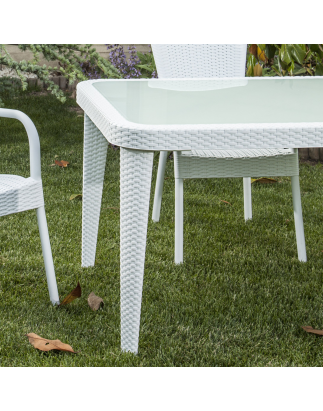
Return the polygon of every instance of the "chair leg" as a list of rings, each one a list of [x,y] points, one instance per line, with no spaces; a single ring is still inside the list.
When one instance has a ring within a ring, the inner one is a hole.
[[[44,206],[41,206],[36,210],[42,249],[45,266],[48,288],[50,297],[50,301],[54,304],[59,304],[59,298],[56,280],[54,267],[51,249],[48,230]]]
[[[166,164],[168,152],[166,151],[161,151],[160,153],[159,160],[157,177],[155,189],[154,203],[153,206],[152,219],[154,222],[158,222],[160,218],[160,213],[162,197],[163,187],[164,183],[164,179]]]
[[[84,132],[84,145],[83,168],[83,193],[82,216],[82,267],[94,266],[100,214],[102,195],[104,177],[108,143],[106,139],[93,123],[88,116],[85,115]]]
[[[183,263],[183,179],[179,178],[175,178],[175,264]]]
[[[304,230],[302,212],[301,199],[299,181],[299,175],[293,176],[291,178],[292,189],[293,201],[294,215],[295,225],[297,244],[298,254],[298,259],[303,262],[307,262],[306,248]]]
[[[243,180],[244,201],[244,213],[245,221],[252,219],[252,206],[251,187],[251,178],[249,177],[244,177]]]

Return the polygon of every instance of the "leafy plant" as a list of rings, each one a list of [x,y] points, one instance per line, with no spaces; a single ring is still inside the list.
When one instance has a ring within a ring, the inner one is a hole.
[[[155,62],[153,54],[151,48],[148,53],[142,54],[144,53],[137,52],[137,54],[140,60],[140,64],[137,64],[136,67],[140,69],[142,74],[141,77],[144,78],[157,78],[157,71]]]
[[[248,49],[247,64],[247,76],[296,76],[300,75],[307,76],[314,76],[323,75],[323,44],[251,44]]]
[[[127,60],[123,45],[117,44],[110,44],[112,45],[107,45],[107,49],[110,50],[109,56],[109,60],[112,65],[116,68],[122,77],[127,79],[134,78],[140,78],[141,74],[140,70],[135,66],[140,63],[139,57],[137,55],[136,48],[132,45],[128,46],[128,50],[131,57]]]
[[[51,91],[61,102],[65,102],[66,98],[63,91],[51,80],[52,73],[56,71],[65,76],[71,84],[76,80],[86,80],[90,77],[88,72],[92,73],[94,68],[99,76],[103,78],[121,78],[118,70],[108,61],[99,55],[91,45],[82,46],[77,44],[19,44],[19,49],[23,51],[30,50],[33,54],[33,59],[30,61],[23,60],[19,62],[14,60],[4,45],[0,45],[0,65],[8,68],[14,71],[20,80],[19,84],[23,91],[27,89],[27,79],[25,73],[33,73],[47,85],[47,90]],[[41,53],[47,61],[59,61],[59,67],[43,66],[39,65],[39,57]],[[1,80],[0,85],[0,93],[2,94],[10,89],[11,87],[7,80]],[[1,96],[0,98],[0,106],[2,105]]]
[[[1,96],[5,97],[10,98],[14,97],[16,94],[18,86],[19,88],[20,83],[19,79],[16,78],[12,78],[5,76],[1,77],[0,78],[0,108],[1,106]]]
[[[157,74],[156,67],[152,51],[151,50],[147,53],[143,53],[137,52],[136,47],[133,45],[128,46],[129,55],[130,55],[129,59],[127,60],[123,45],[117,44],[110,44],[112,45],[107,45],[107,49],[110,50],[109,59],[110,63],[118,70],[122,77],[127,79],[136,78],[157,78]]]

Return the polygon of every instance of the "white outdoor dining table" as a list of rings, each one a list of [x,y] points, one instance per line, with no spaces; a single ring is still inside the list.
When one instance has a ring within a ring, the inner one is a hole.
[[[79,83],[77,87],[77,102],[85,112],[83,182],[82,253],[82,267],[94,266],[104,174],[108,142],[120,146],[120,268],[121,296],[121,350],[137,353],[138,349],[141,304],[150,192],[154,151],[211,150],[228,150],[250,148],[284,148],[323,147],[323,77],[267,78],[139,80],[93,80]]]

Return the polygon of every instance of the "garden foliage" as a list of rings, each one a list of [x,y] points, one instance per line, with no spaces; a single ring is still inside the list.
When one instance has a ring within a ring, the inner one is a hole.
[[[323,44],[252,44],[248,46],[247,67],[247,76],[299,76],[319,76],[323,75]]]
[[[108,61],[99,55],[91,45],[67,44],[21,44],[17,46],[23,51],[30,50],[33,54],[33,60],[29,61],[23,60],[19,62],[14,60],[4,45],[0,45],[0,65],[11,69],[18,75],[19,83],[23,91],[27,89],[27,80],[24,72],[36,74],[37,78],[45,82],[48,90],[62,102],[66,100],[64,93],[51,79],[53,72],[58,71],[68,79],[71,84],[76,80],[86,80],[96,74],[101,78],[121,78],[118,70]],[[1,105],[1,95],[10,92],[13,84],[10,78],[1,78],[0,85],[0,107]],[[39,65],[39,56],[42,54],[47,61],[59,61],[59,67],[43,66]]]
[[[156,67],[152,51],[151,50],[147,53],[144,54],[136,51],[136,47],[133,45],[128,46],[129,55],[130,55],[129,59],[127,60],[123,45],[117,44],[110,44],[112,45],[107,45],[107,49],[110,50],[109,56],[109,60],[113,66],[117,68],[123,78],[129,79],[134,78],[157,78],[157,74]]]

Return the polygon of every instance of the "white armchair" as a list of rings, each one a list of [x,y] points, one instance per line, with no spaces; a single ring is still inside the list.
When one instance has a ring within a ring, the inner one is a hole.
[[[10,109],[0,109],[0,117],[10,118],[19,120],[24,126],[28,135],[30,151],[30,177],[26,178],[15,175],[0,174],[0,216],[3,216],[28,210],[36,209],[39,229],[46,273],[50,299],[53,304],[59,304],[59,298],[52,256],[45,211],[41,175],[40,148],[40,144],[38,134],[35,126],[29,117],[25,114],[19,111]]]

